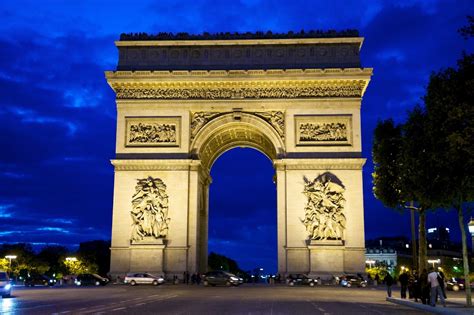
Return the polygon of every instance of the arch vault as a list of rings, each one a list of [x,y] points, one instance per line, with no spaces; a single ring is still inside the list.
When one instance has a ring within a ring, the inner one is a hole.
[[[126,40],[116,42],[119,52],[117,71],[106,71],[107,81],[116,94],[117,120],[116,157],[112,160],[115,170],[111,271],[113,275],[136,271],[163,273],[168,276],[207,271],[209,175],[213,163],[224,152],[238,146],[255,148],[272,160],[276,174],[277,197],[278,269],[280,273],[302,272],[321,276],[346,272],[364,272],[364,235],[362,181],[362,170],[360,112],[361,101],[373,70],[360,67],[359,52],[362,41],[361,37],[260,39],[155,40],[150,38],[128,36]]]

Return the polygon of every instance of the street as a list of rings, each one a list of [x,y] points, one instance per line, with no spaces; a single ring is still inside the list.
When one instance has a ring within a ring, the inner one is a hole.
[[[306,287],[290,287],[283,285],[274,286],[245,284],[239,287],[208,287],[188,285],[174,285],[166,284],[158,287],[141,285],[134,287],[110,284],[104,287],[37,287],[31,288],[19,287],[14,289],[12,298],[0,299],[0,313],[5,314],[98,314],[104,313],[141,314],[401,314],[421,314],[421,312],[385,301],[386,295],[384,289],[364,288],[347,288],[328,286]]]

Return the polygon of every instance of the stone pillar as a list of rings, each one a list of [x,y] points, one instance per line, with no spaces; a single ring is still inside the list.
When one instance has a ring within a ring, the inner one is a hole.
[[[278,265],[278,272],[281,276],[287,274],[287,249],[286,220],[286,173],[285,166],[281,164],[281,160],[280,162],[275,162],[276,175],[277,197],[277,232],[278,230],[277,241]]]

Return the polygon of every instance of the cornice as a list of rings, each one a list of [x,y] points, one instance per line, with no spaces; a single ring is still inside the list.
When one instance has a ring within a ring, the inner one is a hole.
[[[372,69],[300,69],[298,70],[241,70],[219,71],[138,71],[132,72],[126,71],[106,72],[107,81],[116,92],[116,99],[266,99],[289,98],[362,97],[372,75]]]
[[[271,80],[300,79],[327,79],[328,77],[344,79],[370,79],[373,72],[373,68],[328,68],[326,69],[280,69],[258,70],[193,70],[189,71],[185,70],[178,70],[170,71],[164,70],[146,71],[142,70],[138,71],[105,71],[106,78],[111,85],[118,82],[131,80],[135,81],[146,82],[162,81],[167,79],[198,81],[204,78],[209,79],[221,80],[226,77],[233,80],[236,78],[252,78],[268,80],[270,77]]]
[[[149,46],[213,46],[258,45],[293,45],[298,44],[302,45],[307,44],[337,44],[358,43],[360,48],[364,39],[363,37],[334,37],[332,38],[297,38],[275,39],[243,39],[209,40],[129,40],[115,41],[115,45],[118,47]]]
[[[133,160],[129,159],[125,160],[116,160],[111,160],[111,164],[115,167],[115,171],[141,171],[170,170],[174,171],[181,170],[199,170],[201,166],[200,161],[196,160]]]
[[[274,161],[274,166],[277,171],[292,170],[361,170],[367,160],[363,158],[342,158],[340,159],[282,159]]]

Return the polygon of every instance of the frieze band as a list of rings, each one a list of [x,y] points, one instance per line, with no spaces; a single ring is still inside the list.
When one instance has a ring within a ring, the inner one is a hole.
[[[275,87],[243,88],[185,88],[181,89],[177,88],[140,88],[136,89],[126,88],[116,88],[116,95],[117,99],[219,99],[274,98],[299,98],[322,97],[361,97],[365,83],[361,82],[350,85],[325,85],[298,87]]]

